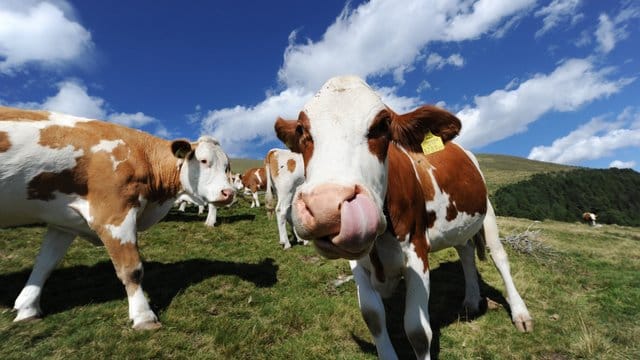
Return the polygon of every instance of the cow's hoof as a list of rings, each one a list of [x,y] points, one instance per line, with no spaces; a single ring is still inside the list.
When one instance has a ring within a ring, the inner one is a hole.
[[[133,325],[133,329],[138,330],[156,330],[162,327],[161,323],[157,321],[146,321]]]
[[[283,244],[283,249],[286,250],[291,248],[291,244],[289,243],[287,244]]]
[[[41,320],[42,316],[41,312],[37,309],[33,308],[29,308],[25,309],[13,309],[18,312],[13,322],[27,322]]]
[[[526,317],[520,316],[515,319],[514,320],[514,324],[518,330],[518,331],[523,332],[532,332],[533,330],[533,321],[530,317]]]

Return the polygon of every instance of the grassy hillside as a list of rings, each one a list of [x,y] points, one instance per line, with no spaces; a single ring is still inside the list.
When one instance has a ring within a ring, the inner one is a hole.
[[[575,167],[538,161],[513,156],[490,154],[478,154],[477,157],[485,177],[490,194],[492,194],[499,188],[503,186],[515,183],[528,179],[533,175],[537,173],[542,173],[572,170],[577,168]]]
[[[230,163],[232,172],[237,173],[244,173],[247,169],[255,167],[263,166],[263,160],[251,159],[231,158]]]

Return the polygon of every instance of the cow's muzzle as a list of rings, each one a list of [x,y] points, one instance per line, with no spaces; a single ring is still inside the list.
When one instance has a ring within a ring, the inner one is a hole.
[[[368,253],[376,237],[383,232],[386,224],[381,211],[367,192],[360,185],[348,186],[333,184],[321,184],[308,191],[298,192],[294,199],[292,217],[297,236],[303,239],[313,240],[317,250],[322,255],[328,258],[358,259]]]

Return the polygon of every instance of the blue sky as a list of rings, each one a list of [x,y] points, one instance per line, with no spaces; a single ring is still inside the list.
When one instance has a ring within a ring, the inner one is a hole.
[[[282,147],[272,131],[276,116],[293,118],[325,80],[339,74],[356,74],[367,80],[396,112],[405,112],[425,103],[441,105],[461,118],[464,127],[457,141],[477,153],[495,153],[597,168],[630,167],[640,171],[640,3],[630,0],[419,0],[238,2],[234,1],[133,1],[0,0],[0,105],[39,108],[106,120],[139,128],[165,138],[196,138],[202,134],[215,135],[232,157],[262,158],[269,148]]]

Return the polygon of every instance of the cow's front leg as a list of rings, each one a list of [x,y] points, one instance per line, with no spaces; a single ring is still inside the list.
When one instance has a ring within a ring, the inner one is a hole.
[[[258,191],[256,189],[256,191],[252,193],[253,201],[251,208],[252,207],[260,207],[260,204],[258,195]]]
[[[103,227],[100,236],[107,248],[118,277],[122,282],[125,287],[128,299],[129,309],[129,317],[133,322],[133,328],[138,330],[149,329],[156,329],[161,326],[155,314],[150,308],[142,288],[143,268],[140,258],[137,245],[137,237],[135,224],[135,220],[129,221],[130,218],[136,219],[128,216],[121,225],[117,226],[110,225]]]
[[[358,299],[360,309],[366,324],[374,339],[379,359],[398,359],[389,336],[386,326],[386,316],[383,302],[381,296],[373,287],[370,279],[371,273],[357,261],[349,261],[357,288]]]
[[[205,225],[213,228],[217,220],[217,208],[212,204],[208,204],[208,213],[207,217],[205,221]]]
[[[432,332],[430,324],[428,308],[430,287],[427,254],[426,248],[421,251],[412,246],[406,251],[407,265],[405,270],[406,294],[406,298],[404,320],[405,331],[409,340],[418,359],[430,359],[430,346],[432,338]]]
[[[282,202],[279,198],[275,209],[276,215],[276,219],[279,235],[279,244],[282,245],[284,250],[291,248],[291,244],[288,237],[286,226],[286,209],[283,209]]]
[[[25,286],[15,301],[13,309],[17,310],[17,315],[14,321],[18,321],[27,320],[40,317],[42,314],[40,307],[40,299],[42,288],[47,279],[52,271],[64,256],[76,235],[72,233],[66,232],[49,226],[43,240],[42,245],[29,278]]]

